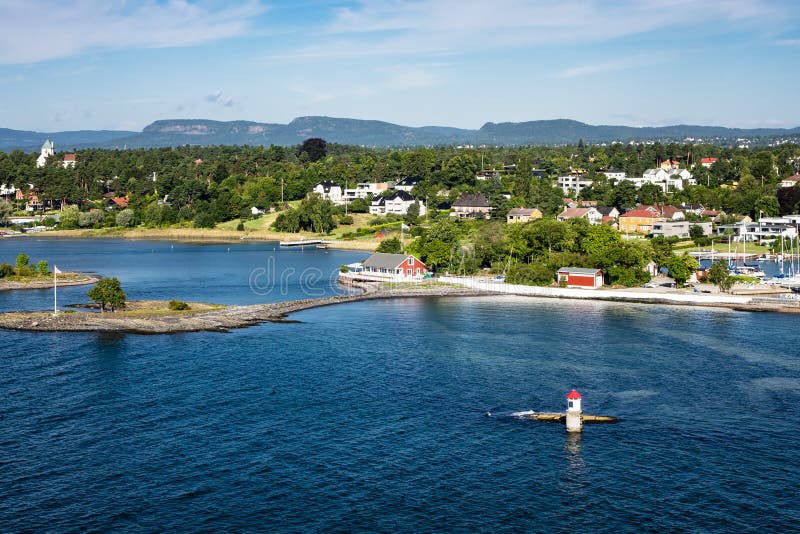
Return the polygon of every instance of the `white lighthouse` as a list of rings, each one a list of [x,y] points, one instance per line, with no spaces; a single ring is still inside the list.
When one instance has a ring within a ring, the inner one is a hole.
[[[566,427],[567,432],[582,432],[582,418],[581,395],[574,389],[567,394]]]

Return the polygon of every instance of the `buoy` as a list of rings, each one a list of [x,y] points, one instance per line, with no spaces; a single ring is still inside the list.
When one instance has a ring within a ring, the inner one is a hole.
[[[567,394],[566,427],[567,432],[582,432],[582,420],[581,395],[574,389]]]

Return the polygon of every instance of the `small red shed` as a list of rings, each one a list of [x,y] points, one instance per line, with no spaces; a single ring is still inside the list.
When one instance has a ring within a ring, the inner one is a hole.
[[[598,269],[588,268],[563,267],[557,271],[557,281],[559,285],[565,285],[570,288],[575,288],[596,289],[603,286],[603,275],[602,270]]]

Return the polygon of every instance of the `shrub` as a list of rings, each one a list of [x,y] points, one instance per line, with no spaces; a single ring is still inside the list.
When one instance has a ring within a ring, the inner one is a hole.
[[[214,218],[209,212],[201,212],[196,215],[193,222],[193,226],[196,228],[212,228],[217,224]]]
[[[170,300],[168,306],[170,310],[178,311],[187,310],[191,309],[187,303],[183,301],[172,299],[174,300]]]
[[[4,278],[10,276],[17,274],[13,266],[7,263],[2,263],[0,266],[0,278]]]
[[[115,220],[117,226],[124,227],[133,227],[135,220],[135,214],[133,210],[128,207],[117,214]]]
[[[350,268],[346,265],[341,265],[339,269],[339,270],[341,273],[345,273],[349,272]]]
[[[48,262],[44,260],[40,260],[37,264],[37,270],[38,274],[43,275],[47,275],[49,272],[48,267]]]
[[[349,215],[344,215],[339,217],[339,223],[343,225],[352,225],[354,221],[353,217]]]
[[[239,222],[236,227],[236,230],[239,231],[243,231],[245,230],[245,226],[243,222]]]

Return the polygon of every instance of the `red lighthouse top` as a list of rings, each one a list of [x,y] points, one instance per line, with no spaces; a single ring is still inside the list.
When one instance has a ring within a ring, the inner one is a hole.
[[[566,398],[569,399],[581,399],[581,395],[574,389],[567,394]]]

